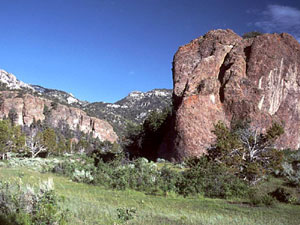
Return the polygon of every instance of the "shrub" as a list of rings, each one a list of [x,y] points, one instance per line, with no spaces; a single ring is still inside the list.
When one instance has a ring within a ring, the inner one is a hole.
[[[274,206],[276,204],[276,200],[271,195],[267,194],[260,194],[257,190],[253,189],[249,192],[249,196],[250,204],[251,204],[255,206],[263,205],[268,206]]]
[[[282,187],[278,188],[274,191],[270,193],[271,196],[275,198],[279,201],[281,202],[288,203],[288,201],[289,203],[291,196],[292,198],[291,193],[290,193],[284,188],[280,188]]]
[[[96,167],[94,165],[93,159],[88,157],[81,156],[79,157],[69,158],[68,160],[64,160],[59,163],[53,168],[52,172],[64,175],[70,177],[73,181],[87,183],[91,183],[94,179],[94,175],[96,171]]]
[[[261,201],[263,202],[261,203],[267,206],[274,206],[276,202],[274,198],[271,196],[267,194],[263,196]]]
[[[166,161],[166,160],[161,158],[157,158],[156,161],[158,163],[165,163]]]
[[[127,221],[130,220],[134,219],[136,213],[136,209],[134,208],[118,208],[117,211],[118,218],[122,223]]]
[[[109,163],[105,163],[101,161],[98,164],[98,169],[95,175],[95,179],[94,183],[98,184],[102,184],[108,186],[112,188],[124,190],[124,189],[129,188],[140,191],[143,191],[151,193],[158,191],[158,184],[159,172],[155,163],[151,162],[144,158],[140,158],[130,163],[129,162],[115,161]]]
[[[203,157],[199,158],[195,158],[189,159],[186,163],[189,168],[183,172],[181,178],[177,184],[178,192],[185,196],[192,194],[197,194],[201,193],[208,197],[215,197],[226,198],[235,196],[240,197],[244,196],[248,191],[248,187],[246,183],[230,173],[228,171],[225,167],[214,162],[209,160],[207,157]]]
[[[172,114],[172,108],[168,107],[161,111],[152,111],[146,119],[142,125],[138,125],[128,124],[127,130],[127,134],[125,135],[124,146],[125,151],[128,152],[131,158],[144,157],[154,161],[158,158],[158,149],[163,140],[164,134],[166,134],[169,130]]]
[[[88,170],[89,171],[75,169],[75,170],[72,175],[72,180],[77,182],[90,183],[92,182],[94,178],[93,177],[91,173],[92,173],[92,172]]]
[[[62,162],[61,160],[54,158],[43,159],[41,158],[21,158],[13,157],[9,159],[6,164],[9,167],[25,167],[41,172],[51,172],[53,169],[55,167]]]
[[[300,150],[297,151],[292,153],[291,153],[285,158],[285,162],[282,163],[282,169],[280,175],[284,176],[287,180],[290,185],[295,186],[300,186]]]
[[[29,186],[25,187],[20,186],[20,185],[2,182],[0,180],[0,221],[6,223],[0,223],[3,224],[66,224],[66,217],[68,212],[60,207],[59,202],[63,200],[57,197],[53,189],[53,180],[49,180],[40,185],[39,189],[35,189]]]
[[[158,178],[159,182],[159,189],[163,191],[164,195],[166,195],[170,192],[177,192],[178,190],[177,185],[181,179],[181,173],[179,173],[164,166],[160,171],[160,174]]]

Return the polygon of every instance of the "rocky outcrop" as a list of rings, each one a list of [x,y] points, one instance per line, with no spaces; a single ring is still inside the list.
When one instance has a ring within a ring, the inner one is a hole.
[[[283,123],[285,128],[285,133],[276,144],[280,148],[290,148],[295,149],[300,148],[300,44],[291,36],[287,34],[266,34],[248,39],[244,39],[230,30],[214,30],[184,46],[180,47],[174,57],[173,66],[173,101],[175,113],[172,143],[167,145],[169,156],[182,157],[194,155],[198,156],[204,153],[207,147],[211,145],[215,138],[212,132],[214,124],[220,120],[228,124],[235,119],[251,119],[252,125],[264,131],[275,121]]]
[[[32,90],[34,89],[30,85],[18,80],[13,74],[9,73],[4,70],[0,69],[0,83],[5,85],[7,87],[5,88],[14,89],[25,89]]]
[[[88,116],[85,112],[77,108],[71,107],[64,105],[56,103],[50,100],[34,96],[30,94],[21,94],[15,91],[0,91],[1,99],[0,118],[8,117],[10,111],[15,111],[16,120],[15,120],[18,125],[25,125],[30,126],[34,120],[36,121],[40,120],[42,122],[46,120],[51,126],[55,127],[59,127],[61,123],[67,124],[71,130],[79,130],[85,133],[91,133],[94,138],[98,138],[102,141],[106,140],[112,142],[116,142],[118,138],[116,134],[113,129],[109,123],[103,120],[96,118]]]

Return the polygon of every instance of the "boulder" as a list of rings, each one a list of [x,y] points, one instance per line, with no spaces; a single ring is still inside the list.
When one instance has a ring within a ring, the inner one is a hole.
[[[231,30],[213,30],[184,46],[180,47],[174,57],[173,66],[173,102],[175,114],[173,121],[172,130],[159,151],[166,157],[183,158],[189,156],[199,156],[206,153],[206,149],[214,142],[215,137],[212,131],[217,121],[222,121],[228,125],[234,120],[241,119],[250,119],[253,126],[263,132],[271,126],[273,122],[278,122],[284,125],[285,132],[275,145],[279,148],[299,149],[300,143],[300,43],[288,34],[265,34],[252,38],[244,39]]]

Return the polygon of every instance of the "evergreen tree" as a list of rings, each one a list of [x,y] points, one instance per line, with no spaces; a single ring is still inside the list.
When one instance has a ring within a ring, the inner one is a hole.
[[[167,108],[162,111],[155,111],[151,112],[144,122],[142,126],[139,125],[129,124],[127,128],[127,133],[123,142],[125,150],[128,152],[131,158],[140,157],[145,157],[151,160],[155,160],[158,156],[158,149],[163,140],[164,135],[168,132],[169,126],[171,121],[172,113],[171,108]]]
[[[8,114],[8,117],[10,121],[12,126],[16,124],[18,117],[17,113],[15,108],[14,108],[10,109],[10,110]]]
[[[42,141],[43,145],[47,148],[48,154],[51,153],[55,153],[56,149],[57,142],[56,139],[56,134],[54,130],[55,129],[49,128],[47,128],[44,132],[43,130],[42,137]]]
[[[1,121],[0,122],[0,148],[1,158],[4,159],[7,153],[10,152],[17,152],[24,149],[25,143],[25,136],[22,132],[20,126],[13,126],[9,120],[3,120]]]
[[[4,120],[0,121],[0,150],[2,159],[4,159],[8,151],[9,152],[10,150],[11,143],[10,145],[10,143],[12,139],[12,130],[10,126],[10,122],[7,120]]]
[[[58,154],[62,154],[62,153],[67,151],[68,149],[67,150],[66,140],[63,135],[60,134],[59,136],[59,140],[57,144],[57,148],[56,153]]]

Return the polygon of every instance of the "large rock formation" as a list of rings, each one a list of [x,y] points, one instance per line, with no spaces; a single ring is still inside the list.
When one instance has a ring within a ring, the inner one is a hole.
[[[285,133],[277,143],[278,147],[295,149],[300,148],[300,45],[290,34],[265,34],[254,38],[244,39],[230,30],[214,30],[184,46],[180,47],[174,57],[173,68],[173,78],[174,82],[173,101],[175,111],[173,140],[173,146],[169,146],[169,153],[172,152],[174,157],[181,157],[203,154],[209,145],[211,145],[215,138],[212,132],[214,124],[220,120],[228,124],[234,119],[251,119],[252,125],[264,131],[275,121],[284,123]]]
[[[20,94],[19,92],[15,91],[1,91],[0,94],[1,99],[0,114],[0,119],[7,117],[12,110],[14,111],[16,119],[16,123],[19,125],[25,125],[30,126],[34,120],[36,121],[40,120],[42,122],[46,119],[49,124],[54,127],[59,127],[63,123],[68,125],[71,130],[79,130],[85,133],[91,133],[94,138],[98,138],[102,141],[106,140],[112,142],[116,142],[118,138],[111,125],[107,122],[103,120],[96,118],[88,116],[85,112],[77,108],[72,107],[56,103],[50,100],[43,98],[37,97],[27,93]]]

